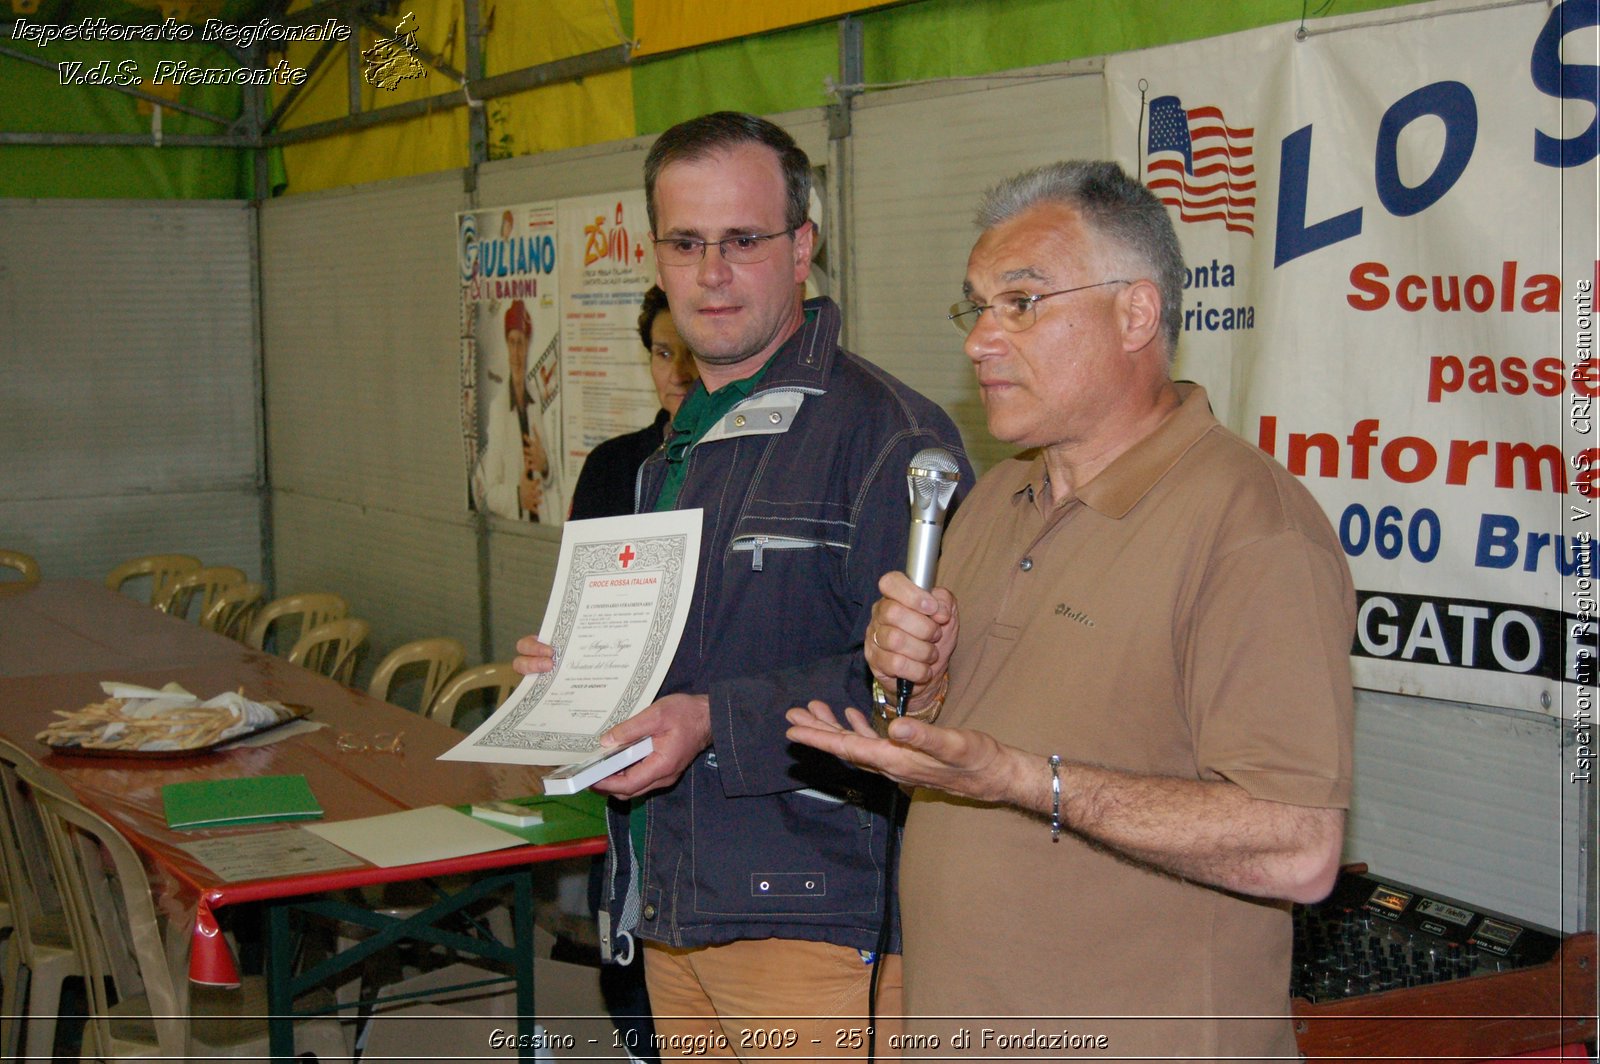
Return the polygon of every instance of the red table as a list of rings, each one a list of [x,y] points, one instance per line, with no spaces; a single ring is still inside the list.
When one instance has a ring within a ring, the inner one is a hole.
[[[178,832],[167,828],[160,789],[176,781],[303,773],[331,822],[442,804],[456,805],[539,793],[540,768],[434,760],[462,737],[449,728],[337,684],[326,678],[156,611],[89,581],[59,581],[0,592],[0,732],[65,779],[83,803],[107,818],[146,856],[159,897],[170,917],[194,913],[196,936],[190,971],[210,982],[232,958],[220,956],[214,909],[247,901],[284,903],[341,888],[476,872],[522,873],[520,893],[526,897],[528,868],[534,863],[602,852],[603,836],[539,846],[527,845],[454,859],[387,868],[370,866],[306,875],[226,882],[178,846],[183,842],[244,832],[287,830],[287,825]],[[101,680],[120,680],[156,687],[173,680],[204,698],[241,687],[248,697],[309,706],[313,720],[330,726],[273,744],[179,759],[95,758],[55,754],[33,737],[60,711],[102,699]],[[292,1058],[292,1027],[288,1012],[293,974],[269,944],[268,973],[273,988],[273,1056]],[[532,1026],[532,913],[522,911],[508,957],[517,971],[519,1010]],[[403,753],[342,753],[335,738],[345,732],[361,736],[403,732]],[[289,911],[269,904],[269,925]]]

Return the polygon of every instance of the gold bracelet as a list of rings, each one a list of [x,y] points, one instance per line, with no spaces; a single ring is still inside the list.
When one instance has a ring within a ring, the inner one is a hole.
[[[937,692],[930,704],[917,711],[908,711],[907,716],[924,721],[932,721],[942,708],[948,693],[949,683],[948,669],[943,675]],[[894,704],[894,700],[874,676],[872,684],[872,701],[878,713],[886,719],[892,716],[890,709]]]
[[[942,708],[947,696],[949,687],[949,674],[948,669],[943,675],[938,689],[931,702],[921,710],[908,714],[920,720],[931,721],[935,719]]]

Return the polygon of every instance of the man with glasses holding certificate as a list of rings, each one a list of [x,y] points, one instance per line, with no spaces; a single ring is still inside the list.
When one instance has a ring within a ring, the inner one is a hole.
[[[860,702],[872,685],[860,650],[881,574],[904,567],[909,521],[905,477],[912,455],[931,446],[951,451],[971,480],[957,430],[939,407],[839,346],[840,311],[829,298],[801,301],[816,233],[809,219],[810,162],[783,129],[755,116],[723,112],[684,122],[661,135],[645,160],[645,178],[658,274],[678,330],[693,351],[701,379],[679,408],[665,447],[646,461],[639,476],[643,509],[703,509],[699,587],[679,648],[657,701],[607,735],[617,744],[651,736],[655,752],[593,788],[633,804],[632,818],[613,809],[603,946],[625,960],[641,944],[661,1055],[821,1058],[863,1055],[873,954],[889,904],[885,853],[893,784],[786,740],[786,709],[813,696]],[[898,956],[885,958],[878,1012],[899,1015]],[[531,637],[518,644],[522,671],[548,671],[553,651]]]
[[[1285,469],[1215,421],[1202,388],[1172,381],[1169,366],[1181,330],[1182,255],[1169,217],[1157,198],[1113,163],[1059,163],[1002,182],[985,199],[960,301],[952,309],[995,436],[1028,451],[988,472],[949,527],[934,592],[891,573],[869,629],[864,654],[881,684],[910,679],[920,691],[949,690],[936,724],[895,718],[882,739],[853,707],[841,721],[822,700],[791,711],[790,737],[915,787],[901,868],[907,1031],[974,1059],[1029,1055],[1181,1059],[1295,1058],[1289,1011],[1290,901],[1318,901],[1335,882],[1349,793],[1352,707],[1348,657],[1355,616],[1353,589],[1340,546],[1316,501]]]

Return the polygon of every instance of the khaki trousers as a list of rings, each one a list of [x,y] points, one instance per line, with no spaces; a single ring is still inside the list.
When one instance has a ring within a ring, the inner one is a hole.
[[[645,974],[662,1061],[697,1058],[812,1060],[865,1059],[867,1052],[868,998],[872,967],[859,950],[826,943],[782,939],[742,940],[719,946],[678,949],[645,942]],[[899,1049],[890,1049],[890,1038],[902,1031],[902,983],[900,955],[885,955],[882,962],[877,1009],[877,1053],[880,1058],[899,1057]]]

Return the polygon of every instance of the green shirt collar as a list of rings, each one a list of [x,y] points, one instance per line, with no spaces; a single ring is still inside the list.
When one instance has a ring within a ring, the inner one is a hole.
[[[806,307],[803,326],[773,352],[756,372],[748,377],[728,383],[713,393],[708,393],[702,381],[686,398],[673,420],[666,444],[666,476],[655,506],[657,512],[675,508],[687,474],[687,457],[689,452],[734,406],[751,396],[772,365],[778,353],[788,347],[817,317],[816,307]]]

